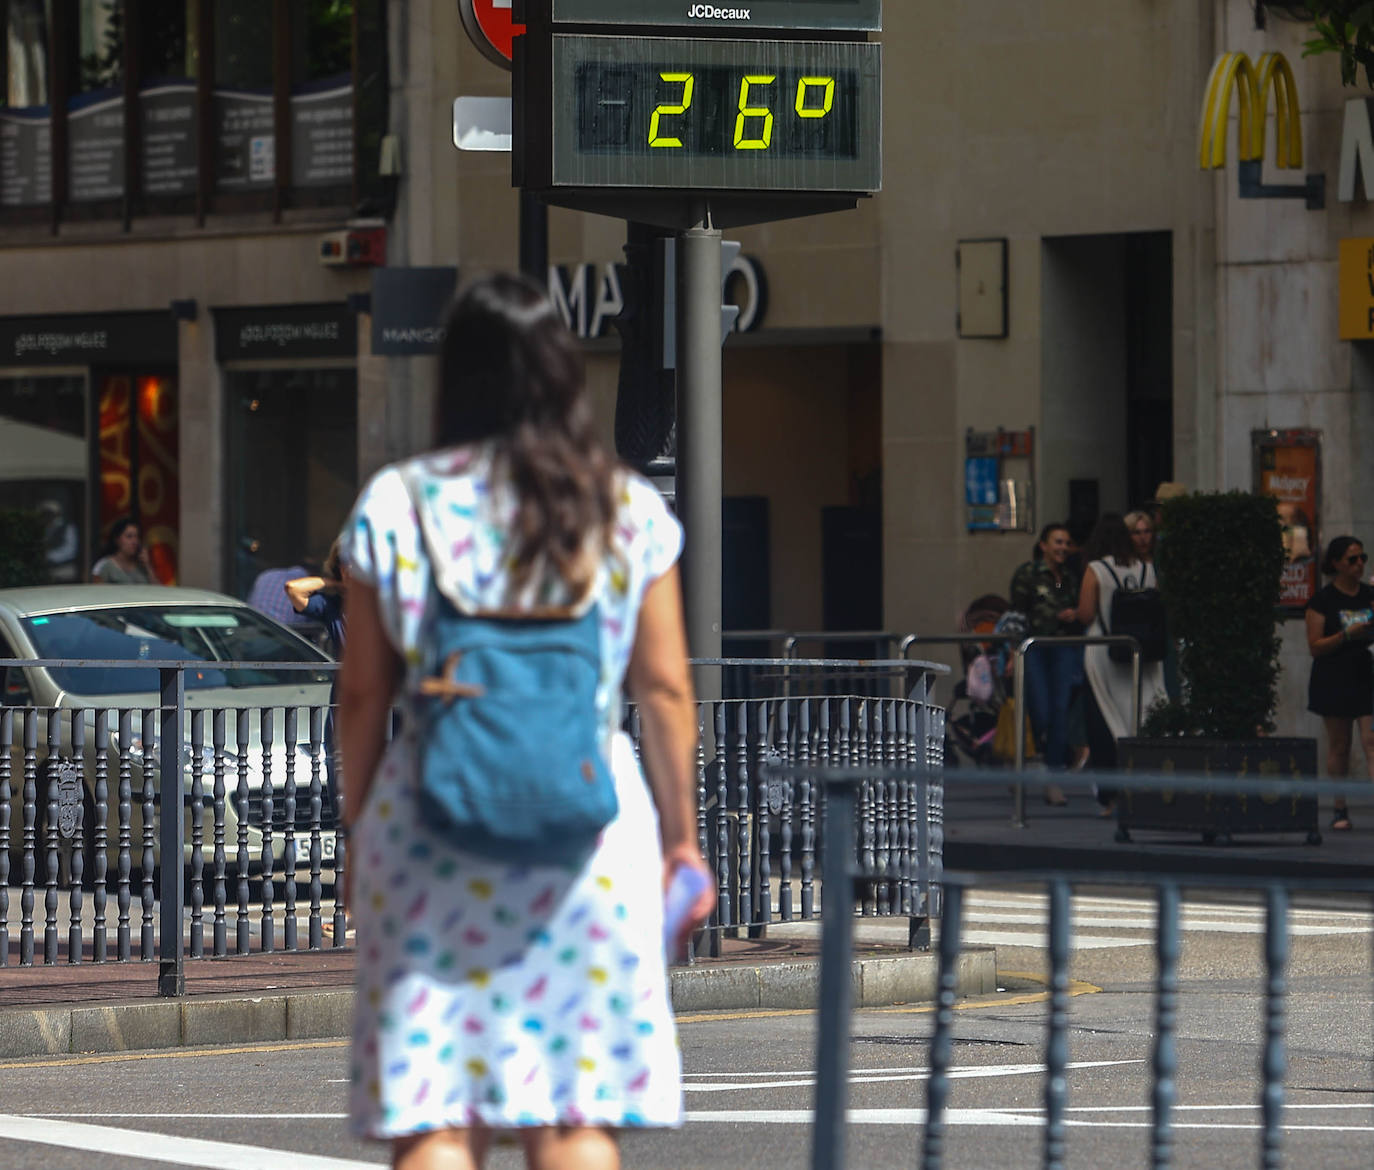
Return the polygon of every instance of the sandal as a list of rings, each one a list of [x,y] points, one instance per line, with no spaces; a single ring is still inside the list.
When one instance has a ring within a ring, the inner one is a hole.
[[[1330,824],[1331,831],[1350,831],[1353,827],[1347,809],[1336,809],[1333,815],[1333,819]]]

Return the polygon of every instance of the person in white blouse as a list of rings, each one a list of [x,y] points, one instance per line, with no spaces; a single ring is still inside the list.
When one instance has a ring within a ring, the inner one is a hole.
[[[1103,514],[1084,548],[1085,571],[1079,595],[1078,618],[1090,636],[1110,634],[1112,603],[1118,589],[1159,588],[1152,562],[1141,559],[1139,548],[1120,513]],[[1136,720],[1132,702],[1131,664],[1112,662],[1106,645],[1087,646],[1083,660],[1088,683],[1086,713],[1091,769],[1113,769],[1117,764],[1116,740],[1135,733]],[[1138,714],[1142,717],[1157,700],[1165,696],[1163,662],[1142,663]],[[1106,816],[1114,809],[1115,790],[1100,788],[1097,795]]]

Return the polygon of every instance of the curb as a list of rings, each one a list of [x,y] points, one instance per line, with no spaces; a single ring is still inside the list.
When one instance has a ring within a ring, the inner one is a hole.
[[[0,1059],[110,1053],[283,1041],[339,1039],[350,1036],[354,997],[352,987],[307,990],[296,993],[247,994],[99,1004],[0,1009]],[[816,1007],[820,975],[819,959],[743,967],[673,968],[669,975],[674,1012],[777,1010],[810,1010]],[[855,1008],[935,1001],[939,959],[931,952],[910,955],[853,960],[851,980]],[[955,993],[960,997],[990,994],[996,990],[995,950],[990,947],[972,947],[960,955]]]

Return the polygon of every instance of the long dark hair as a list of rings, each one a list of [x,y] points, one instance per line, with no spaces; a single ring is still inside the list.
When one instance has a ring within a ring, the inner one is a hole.
[[[473,283],[458,298],[449,312],[441,355],[436,431],[440,446],[455,446],[494,440],[497,460],[517,494],[511,579],[514,593],[524,587],[538,566],[551,565],[574,593],[587,587],[596,561],[588,556],[588,541],[606,543],[615,512],[615,462],[596,438],[591,411],[584,390],[584,368],[580,347],[546,296],[532,280],[499,273]]]
[[[1139,560],[1128,528],[1121,514],[1110,512],[1102,514],[1094,528],[1084,548],[1083,559],[1085,564],[1110,557],[1123,567]]]
[[[1352,546],[1357,545],[1363,546],[1359,539],[1350,535],[1341,535],[1332,539],[1329,543],[1320,567],[1323,574],[1328,575],[1334,575],[1337,571],[1337,566]]]
[[[125,515],[114,520],[108,527],[104,543],[101,550],[100,556],[112,556],[117,552],[119,539],[127,528],[140,526],[138,521],[133,515]]]

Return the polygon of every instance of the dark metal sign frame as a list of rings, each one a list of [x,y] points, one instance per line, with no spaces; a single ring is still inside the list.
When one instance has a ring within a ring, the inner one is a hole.
[[[619,28],[634,26],[665,26],[725,29],[740,32],[764,30],[791,30],[880,31],[882,0],[712,0],[708,4],[697,0],[552,0],[551,22],[611,26]]]

